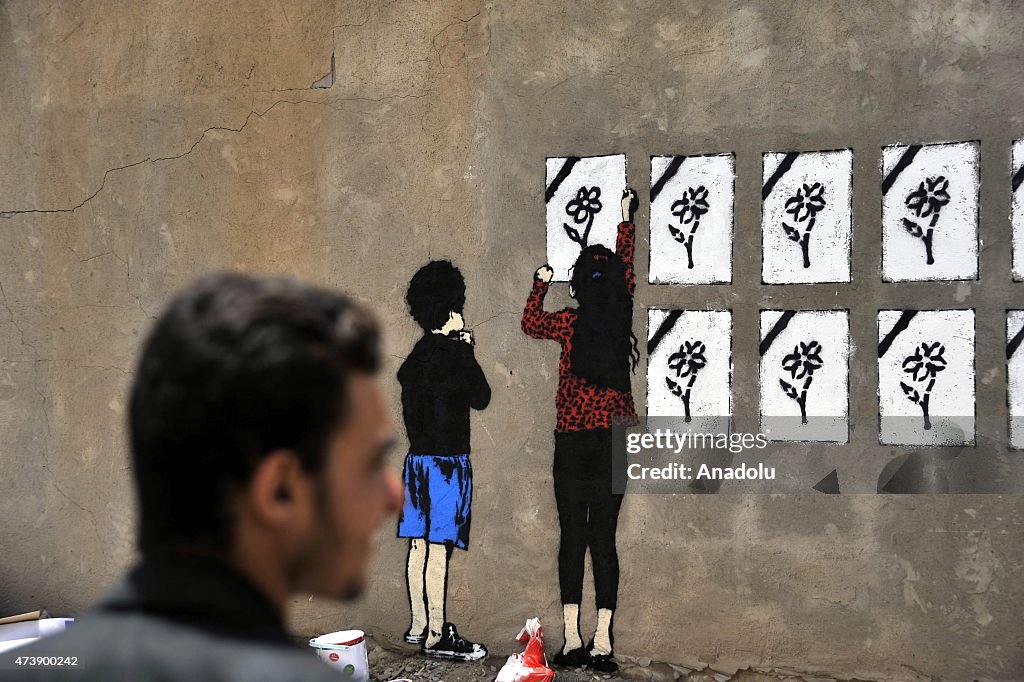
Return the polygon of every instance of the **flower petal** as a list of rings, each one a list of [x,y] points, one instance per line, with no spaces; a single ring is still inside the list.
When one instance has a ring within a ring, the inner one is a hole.
[[[923,362],[919,361],[913,361],[913,358],[907,358],[902,365],[904,372],[909,373],[915,373],[923,366]]]

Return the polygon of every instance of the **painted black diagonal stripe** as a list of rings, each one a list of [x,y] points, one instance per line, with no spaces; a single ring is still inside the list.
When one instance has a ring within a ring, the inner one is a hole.
[[[918,311],[914,310],[905,310],[889,332],[886,335],[878,345],[878,357],[882,358],[889,349],[897,336],[907,328],[912,320],[916,315]]]
[[[882,194],[885,195],[889,191],[899,175],[908,167],[921,149],[921,145],[911,145],[905,151],[896,164],[885,177],[882,184]]]
[[[1024,164],[1014,173],[1012,180],[1012,187],[1013,191],[1017,191],[1023,182],[1024,184]]]
[[[788,172],[799,155],[799,152],[788,152],[773,173],[765,183],[762,189],[762,200],[767,199],[778,182],[786,172]]]
[[[759,355],[764,356],[774,341],[786,328],[795,315],[797,311],[784,311],[773,327],[769,331],[765,338],[760,342],[759,349]]]
[[[680,318],[683,311],[677,310],[669,311],[669,312],[653,335],[648,341],[647,346],[648,357],[652,355],[658,345]]]
[[[686,158],[685,156],[675,156],[672,160],[661,176],[651,187],[650,196],[650,202],[653,202],[661,192],[666,184],[676,175]]]
[[[545,203],[550,202],[560,186],[569,175],[576,164],[581,160],[580,157],[567,157],[564,163],[550,184],[547,186],[545,194]]]
[[[1006,353],[1007,360],[1011,359],[1014,354],[1024,339],[1024,325],[1007,344]]]

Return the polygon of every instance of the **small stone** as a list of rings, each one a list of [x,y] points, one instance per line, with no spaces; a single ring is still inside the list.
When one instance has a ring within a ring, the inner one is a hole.
[[[637,660],[637,663],[642,667],[648,667],[651,665],[652,661],[650,658],[642,657]]]

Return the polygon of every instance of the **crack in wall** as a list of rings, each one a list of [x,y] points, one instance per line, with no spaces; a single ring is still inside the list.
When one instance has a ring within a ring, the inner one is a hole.
[[[2,297],[3,305],[10,317],[10,321],[11,323],[19,333],[22,346],[31,349],[31,346],[26,342],[25,333],[23,329],[17,321],[12,309],[9,304],[5,291],[1,282],[0,285],[0,297]]]
[[[518,316],[522,314],[521,311],[502,311],[497,313],[496,313],[481,321],[468,326],[469,329],[476,329],[501,316],[509,315]]]
[[[332,51],[330,62],[330,69],[328,73],[316,81],[311,84],[310,89],[328,89],[332,87],[336,80],[336,60],[335,53]]]
[[[441,49],[452,43],[465,42],[466,38],[464,29],[462,40],[453,40],[447,41],[439,48],[437,41],[448,29],[461,24],[465,27],[473,20],[480,16],[483,10],[482,9],[465,19],[455,17],[455,21],[450,23],[445,26],[437,33],[432,38],[431,43],[437,56],[438,63],[442,68],[446,68],[441,56]]]
[[[261,112],[251,108],[241,125],[236,128],[228,126],[213,126],[206,128],[190,146],[188,150],[180,154],[153,158],[149,157],[127,164],[105,170],[98,188],[77,204],[64,208],[0,210],[0,219],[11,219],[19,215],[73,213],[84,206],[101,193],[105,187],[109,175],[148,163],[157,163],[179,159],[191,154],[210,132],[217,131],[241,133],[254,115],[261,119],[278,105],[286,103],[293,104],[307,103],[330,106],[329,103],[312,100],[277,100]],[[296,92],[327,89],[331,88],[336,81],[336,54],[332,48],[329,72],[306,88],[275,88],[257,92]],[[455,21],[448,24],[432,37],[431,43],[437,55],[439,64],[444,68],[441,58],[441,53],[436,41],[447,29],[460,24],[465,25],[481,15],[482,9],[465,19],[455,17]],[[343,102],[362,101],[379,103],[389,99],[423,98],[433,92],[428,90],[421,94],[399,95],[384,96],[380,98],[344,97],[337,99]],[[371,20],[369,15],[361,21],[331,26],[332,47],[337,41],[336,33],[339,29],[363,27]],[[254,62],[245,80],[251,77],[256,65]],[[447,41],[445,46],[451,43],[461,41]]]
[[[275,102],[262,112],[251,109],[241,125],[235,129],[229,126],[213,126],[206,128],[190,146],[188,150],[179,154],[159,157],[149,157],[105,171],[99,187],[79,203],[71,207],[51,209],[20,209],[4,211],[0,211],[0,217],[9,219],[19,215],[34,214],[73,213],[95,198],[105,188],[108,177],[113,173],[136,167],[146,163],[157,163],[179,159],[191,154],[211,131],[241,132],[248,124],[252,116],[255,115],[261,118],[283,101]]]
[[[299,92],[320,89],[328,89],[332,87],[336,81],[336,51],[332,49],[330,63],[330,70],[323,76],[315,81],[309,87],[293,88],[274,88],[267,90],[262,90],[258,92]],[[338,29],[364,26],[370,20],[367,18],[359,23],[344,24],[333,26],[331,32],[332,47],[337,41],[336,34]],[[250,77],[252,70],[250,70]]]
[[[253,116],[261,119],[280,104],[312,104],[340,110],[329,102],[308,99],[290,100],[281,99],[276,101],[262,111],[251,109],[239,127],[223,126],[211,126],[205,129],[186,151],[174,155],[155,157],[149,157],[127,164],[106,170],[98,188],[79,203],[69,207],[42,209],[17,209],[0,211],[0,219],[11,219],[17,216],[29,214],[49,214],[72,213],[83,207],[102,192],[110,175],[148,163],[156,164],[180,159],[191,154],[204,140],[209,133],[217,131],[240,133],[246,128]],[[370,102],[379,103],[392,99],[417,99],[429,96],[434,91],[428,90],[422,93],[403,95],[387,95],[380,98],[354,97],[337,98],[341,102]]]

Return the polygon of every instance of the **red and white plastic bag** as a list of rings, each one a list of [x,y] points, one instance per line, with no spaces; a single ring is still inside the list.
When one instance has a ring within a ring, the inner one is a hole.
[[[547,665],[544,649],[541,624],[538,618],[530,618],[515,639],[526,646],[522,653],[514,654],[508,658],[505,664],[498,673],[495,682],[551,682],[556,675]]]

